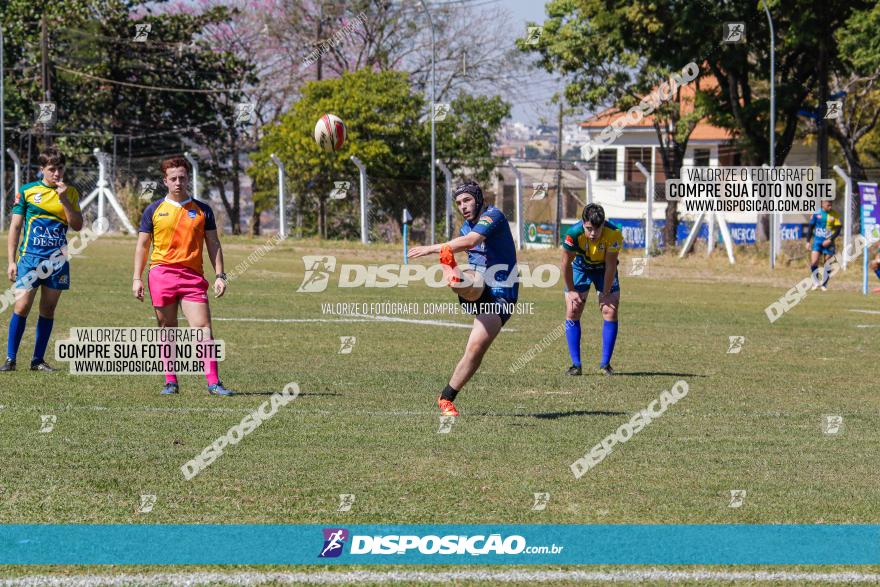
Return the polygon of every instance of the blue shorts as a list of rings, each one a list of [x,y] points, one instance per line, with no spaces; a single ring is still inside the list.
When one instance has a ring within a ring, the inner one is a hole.
[[[836,250],[835,245],[833,241],[829,247],[822,247],[822,243],[826,240],[825,238],[815,237],[812,242],[811,251],[816,252],[820,252],[821,254],[830,256],[835,254]]]
[[[582,293],[589,291],[591,284],[596,288],[597,293],[601,293],[604,288],[605,268],[595,269],[584,269],[574,265],[573,270],[573,275],[575,290]],[[617,269],[615,270],[614,281],[611,289],[611,293],[620,291]]]
[[[517,303],[518,295],[518,289],[519,283],[517,282],[511,287],[498,287],[492,288],[484,286],[483,291],[479,299],[475,301],[469,301],[459,296],[459,302],[467,312],[474,315],[487,314],[492,314],[499,315],[502,321],[502,325],[506,323],[511,317],[509,305]]]
[[[63,264],[54,266],[52,260],[25,254],[19,258],[17,265],[17,279],[14,286],[17,289],[24,289],[29,290],[44,285],[50,288],[60,290],[68,290],[70,286],[70,271],[69,262],[60,257],[59,261],[64,260]],[[33,271],[32,279],[25,280],[26,276]]]

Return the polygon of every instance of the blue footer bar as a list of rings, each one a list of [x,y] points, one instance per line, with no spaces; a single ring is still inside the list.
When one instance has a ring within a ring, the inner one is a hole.
[[[0,564],[138,565],[251,564],[262,565],[345,564],[517,564],[794,565],[880,565],[880,525],[356,525],[336,526],[306,525],[135,525],[0,525]]]

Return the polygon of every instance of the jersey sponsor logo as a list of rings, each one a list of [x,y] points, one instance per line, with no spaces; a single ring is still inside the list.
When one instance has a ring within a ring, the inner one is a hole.
[[[161,212],[157,214],[157,217],[165,217],[170,215],[169,213],[165,212]]]
[[[490,225],[493,221],[493,220],[490,216],[486,215],[485,215],[479,218],[478,225],[486,226]]]
[[[194,210],[189,210],[187,214],[188,214],[189,218],[194,219],[197,217],[197,212]]]
[[[565,240],[565,244],[569,245],[570,246],[575,246],[575,244],[574,240],[572,236],[567,234]]]
[[[620,241],[613,241],[611,244],[610,248],[613,249],[619,249],[621,244]]]
[[[58,279],[58,283],[60,284],[64,284],[64,285],[68,284],[69,279],[69,275],[60,275]]]

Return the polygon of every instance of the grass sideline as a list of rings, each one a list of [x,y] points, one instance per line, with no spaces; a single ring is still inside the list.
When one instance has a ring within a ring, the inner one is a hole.
[[[224,319],[323,319],[320,302],[453,302],[450,291],[425,287],[344,290],[332,283],[324,294],[295,293],[303,278],[302,254],[335,254],[339,263],[392,263],[401,260],[400,246],[287,240],[243,273],[223,300],[212,300],[216,335],[227,342],[228,360],[220,365],[223,381],[243,394],[232,398],[209,398],[201,377],[182,377],[179,397],[160,397],[161,377],[48,375],[21,371],[0,377],[0,523],[878,523],[879,475],[871,457],[880,448],[879,401],[869,367],[874,331],[857,325],[880,324],[880,317],[849,310],[880,309],[877,297],[860,295],[861,259],[824,292],[814,292],[775,324],[769,324],[763,310],[807,273],[795,263],[770,272],[765,257],[741,255],[732,267],[719,255],[651,259],[646,277],[629,277],[628,257],[621,261],[621,328],[613,363],[622,376],[609,379],[597,376],[601,319],[592,293],[583,322],[585,377],[568,379],[563,373],[569,362],[563,337],[512,376],[507,367],[563,320],[561,288],[521,290],[520,302],[534,302],[535,314],[515,316],[489,352],[480,371],[456,402],[463,414],[449,434],[439,435],[435,400],[465,345],[466,330],[407,323],[291,323],[228,321]],[[76,326],[154,326],[149,305],[136,302],[129,291],[133,239],[106,235],[72,262],[72,290],[62,297],[52,341]],[[582,478],[576,481],[567,466],[680,378],[689,382],[690,394]],[[178,468],[289,381],[299,382],[302,395],[188,483]],[[270,238],[225,237],[227,271]],[[844,416],[843,434],[823,435],[819,424],[824,413]],[[557,251],[526,251],[521,259],[532,264],[559,261]],[[36,313],[32,313],[20,352],[23,358],[31,351]],[[151,513],[136,513],[140,494],[158,495]],[[747,489],[744,507],[728,508],[730,489]],[[532,512],[533,492],[550,492],[547,510]],[[338,355],[340,335],[358,337],[352,354]],[[41,413],[58,416],[53,433],[39,433]],[[336,512],[341,492],[358,496],[350,512]],[[746,336],[741,354],[727,354],[729,335]],[[469,323],[464,315],[407,316]],[[9,317],[8,308],[0,317],[4,339]],[[2,576],[23,574],[7,567]]]

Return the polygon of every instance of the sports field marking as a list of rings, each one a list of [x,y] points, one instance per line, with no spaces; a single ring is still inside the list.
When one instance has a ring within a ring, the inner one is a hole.
[[[142,413],[246,413],[252,410],[246,407],[236,408],[227,408],[217,407],[211,408],[189,407],[117,407],[95,406],[69,406],[55,409],[62,412],[69,411],[104,411]],[[311,415],[354,414],[376,416],[436,416],[437,411],[404,411],[398,410],[375,412],[359,410],[292,410],[285,410],[291,413]],[[0,406],[11,411],[34,412],[34,405],[28,406]],[[482,413],[473,416],[485,416],[490,414]],[[491,414],[496,416],[505,414]],[[301,395],[308,396],[307,392]]]
[[[873,324],[865,325],[859,324],[861,325],[856,325],[857,328],[871,328],[880,327],[880,324]]]
[[[857,309],[856,309],[850,309],[851,312],[880,315],[880,310]]]
[[[375,583],[448,583],[457,581],[510,582],[532,583],[553,582],[571,582],[626,583],[652,581],[670,583],[689,581],[729,582],[734,581],[808,583],[880,583],[880,574],[855,572],[830,573],[775,571],[702,571],[698,570],[678,571],[657,569],[647,570],[591,571],[534,571],[517,569],[501,571],[489,570],[433,571],[323,571],[311,573],[299,572],[237,572],[233,573],[213,572],[100,575],[36,575],[0,580],[0,587],[72,586],[85,587],[139,585],[196,585],[223,584],[249,586],[271,582],[283,584],[318,584],[329,585]]]
[[[377,322],[393,322],[430,325],[442,326],[458,328],[471,329],[473,324],[436,320],[428,320],[410,319],[391,316],[356,314],[351,314],[352,318],[340,318],[334,319],[318,318],[296,319],[254,318],[226,318],[214,317],[213,320],[218,321],[281,323],[352,323]],[[515,332],[515,329],[506,328],[502,328],[502,332]]]

